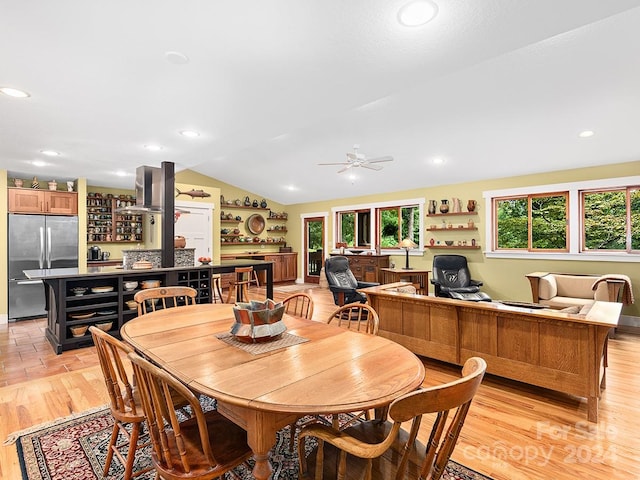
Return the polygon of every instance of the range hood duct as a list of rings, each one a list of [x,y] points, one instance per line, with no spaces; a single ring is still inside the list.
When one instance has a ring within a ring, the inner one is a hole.
[[[122,213],[132,213],[136,214],[153,213],[162,213],[163,209],[162,194],[162,173],[161,168],[146,166],[139,166],[136,170],[135,192],[136,200],[136,204],[132,206],[117,208],[115,212]]]

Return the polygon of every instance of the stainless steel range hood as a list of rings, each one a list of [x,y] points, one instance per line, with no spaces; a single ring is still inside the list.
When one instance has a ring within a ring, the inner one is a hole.
[[[136,170],[135,192],[136,200],[136,204],[132,206],[118,208],[115,212],[138,214],[160,213],[163,211],[162,192],[162,175],[161,168],[146,166],[139,166]]]

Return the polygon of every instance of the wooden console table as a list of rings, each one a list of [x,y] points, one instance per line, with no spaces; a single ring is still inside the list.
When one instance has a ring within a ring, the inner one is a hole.
[[[428,294],[429,276],[430,270],[412,269],[409,270],[400,268],[381,268],[382,278],[382,283],[385,284],[403,281],[409,282],[413,284],[419,294],[426,295]]]
[[[618,325],[622,304],[596,301],[586,315],[570,314],[552,310],[516,307],[496,302],[472,302],[439,297],[399,293],[392,290],[405,282],[363,289],[371,305],[380,316],[379,335],[394,340],[419,355],[455,364],[461,366],[468,357],[477,356],[484,358],[488,365],[487,373],[586,398],[588,421],[597,422],[600,392],[606,385],[606,345],[609,331]]]

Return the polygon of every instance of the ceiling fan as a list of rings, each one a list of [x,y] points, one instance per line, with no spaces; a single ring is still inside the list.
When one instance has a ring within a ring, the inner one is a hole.
[[[385,156],[369,159],[364,154],[359,152],[359,145],[355,144],[353,148],[353,152],[346,153],[346,162],[324,163],[320,163],[317,165],[345,165],[336,173],[341,173],[353,167],[363,167],[369,169],[378,171],[382,169],[383,165],[376,165],[379,163],[393,161],[393,157],[389,156]]]

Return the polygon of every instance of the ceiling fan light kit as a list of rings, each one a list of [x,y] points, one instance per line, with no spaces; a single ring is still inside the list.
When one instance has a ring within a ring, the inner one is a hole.
[[[365,154],[359,152],[359,145],[355,144],[353,148],[353,152],[346,152],[346,162],[321,163],[317,164],[323,166],[330,165],[342,165],[343,167],[336,173],[341,173],[355,167],[361,167],[377,171],[382,170],[383,166],[377,164],[381,163],[393,161],[393,156],[384,156],[371,159],[368,159]]]

